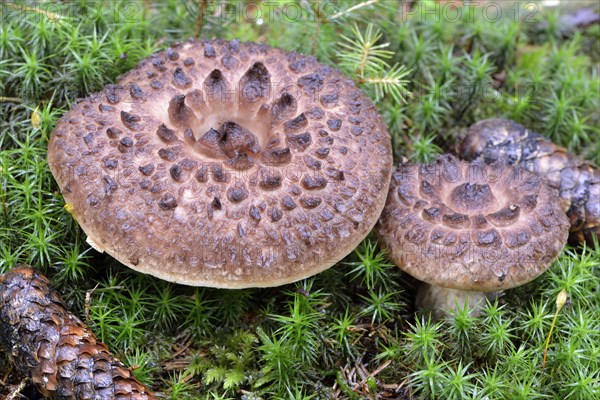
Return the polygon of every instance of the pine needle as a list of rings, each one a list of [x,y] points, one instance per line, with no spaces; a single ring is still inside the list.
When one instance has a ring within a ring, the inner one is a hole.
[[[352,27],[353,37],[343,36],[340,44],[342,51],[340,55],[341,65],[354,73],[358,82],[373,90],[376,102],[380,100],[389,93],[397,104],[407,103],[405,98],[412,96],[406,88],[409,81],[405,79],[411,72],[405,66],[396,64],[391,67],[388,62],[394,55],[393,51],[388,50],[390,43],[379,43],[383,34],[370,23],[363,34],[357,26]]]
[[[380,31],[375,29],[373,25],[369,24],[364,35],[361,32],[356,24],[353,29],[354,38],[350,38],[343,36],[340,45],[344,50],[340,56],[342,60],[342,64],[356,69],[356,73],[359,78],[364,78],[366,72],[373,71],[380,71],[390,67],[386,61],[392,56],[394,52],[384,49],[389,47],[389,43],[375,45],[381,39],[382,35]]]
[[[22,99],[17,97],[8,97],[0,96],[0,102],[7,102],[22,103]]]
[[[34,12],[47,17],[52,22],[57,22],[63,19],[63,16],[55,13],[43,10],[38,7],[32,7],[6,2],[5,5],[9,8],[20,11],[27,12]]]
[[[368,6],[375,4],[379,2],[379,0],[369,0],[355,5],[345,10],[339,12],[333,15],[330,19],[330,20],[334,20],[338,18],[349,14],[355,11]]]
[[[383,76],[379,77],[368,78],[364,80],[365,83],[373,85],[376,93],[376,100],[382,99],[388,92],[398,104],[406,103],[406,98],[412,97],[412,94],[405,88],[409,81],[403,78],[408,76],[411,71],[404,66],[395,65],[392,69],[385,73]]]

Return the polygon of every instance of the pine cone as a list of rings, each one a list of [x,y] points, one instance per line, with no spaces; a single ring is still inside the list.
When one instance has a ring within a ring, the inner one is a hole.
[[[567,153],[566,149],[556,145],[540,134],[528,130],[523,126],[512,121],[501,119],[488,119],[477,122],[469,128],[466,136],[457,147],[457,153],[462,159],[473,160],[481,156],[487,164],[503,159],[512,164],[518,164],[543,176],[551,186],[559,190],[563,208],[571,222],[570,240],[576,243],[585,241],[591,245],[594,236],[600,236],[600,171],[597,167],[575,155]]]
[[[0,346],[8,350],[11,358],[20,372],[29,377],[43,395],[51,399],[72,400],[150,400],[155,398],[148,388],[135,379],[130,371],[110,353],[106,346],[98,341],[91,331],[75,316],[66,310],[64,303],[56,291],[51,288],[49,280],[29,267],[20,266],[0,276]]]

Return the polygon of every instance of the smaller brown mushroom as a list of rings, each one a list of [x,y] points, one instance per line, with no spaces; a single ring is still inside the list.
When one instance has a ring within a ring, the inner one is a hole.
[[[502,160],[511,164],[519,165],[538,174],[545,179],[550,186],[558,190],[563,210],[567,213],[571,224],[570,233],[570,241],[574,243],[587,242],[590,246],[600,235],[600,169],[588,161],[568,152],[565,148],[558,146],[542,135],[532,131],[513,121],[497,118],[493,118],[480,121],[472,125],[461,142],[457,145],[457,152],[460,157],[470,161],[480,157],[486,164]]]
[[[450,155],[443,155],[431,164],[401,164],[393,175],[387,202],[376,228],[379,238],[389,252],[390,259],[406,272],[432,286],[423,286],[416,301],[424,308],[431,309],[439,318],[448,308],[476,305],[494,292],[519,286],[532,280],[544,272],[561,251],[568,237],[569,222],[559,203],[557,192],[536,175],[517,167],[500,164],[487,165],[483,162],[463,162]]]

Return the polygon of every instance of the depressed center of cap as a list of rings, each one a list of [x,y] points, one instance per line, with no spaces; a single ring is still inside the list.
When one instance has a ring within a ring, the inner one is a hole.
[[[450,196],[450,204],[454,207],[466,211],[470,210],[477,211],[488,209],[493,207],[498,202],[492,192],[491,187],[487,184],[482,184],[465,182],[452,189]]]

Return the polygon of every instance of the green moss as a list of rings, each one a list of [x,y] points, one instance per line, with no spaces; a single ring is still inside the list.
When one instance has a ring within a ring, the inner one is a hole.
[[[278,288],[231,291],[183,287],[136,273],[88,247],[84,235],[67,211],[47,166],[46,151],[49,135],[58,118],[77,100],[113,81],[150,53],[193,35],[265,41],[272,45],[312,54],[329,65],[340,67],[373,98],[391,131],[395,155],[423,162],[450,148],[462,128],[483,117],[502,116],[514,119],[595,162],[599,163],[599,119],[597,25],[563,38],[558,23],[559,14],[540,11],[536,16],[540,23],[516,22],[509,12],[497,23],[484,18],[480,8],[455,20],[401,13],[393,2],[328,1],[307,9],[306,2],[281,0],[271,3],[271,12],[263,8],[262,23],[244,18],[247,2],[232,2],[216,16],[217,2],[208,0],[205,17],[198,22],[199,2],[88,2],[84,0],[55,5],[43,2],[2,3],[0,37],[0,273],[19,263],[32,264],[50,276],[69,304],[122,359],[135,366],[137,377],[170,399],[282,399],[371,398],[395,391],[398,398],[476,399],[595,398],[600,397],[600,248],[567,249],[545,275],[524,287],[512,290],[486,307],[481,317],[473,317],[469,310],[457,310],[451,320],[437,323],[414,313],[415,282],[392,266],[371,237],[335,267],[308,280]],[[545,341],[554,315],[556,295],[566,288],[571,301],[560,313],[550,344],[545,369],[541,367]],[[4,377],[10,365],[1,359],[0,375]],[[431,2],[420,2],[417,7],[433,7]],[[22,11],[25,3],[35,10]]]

